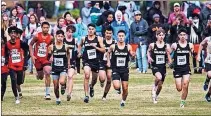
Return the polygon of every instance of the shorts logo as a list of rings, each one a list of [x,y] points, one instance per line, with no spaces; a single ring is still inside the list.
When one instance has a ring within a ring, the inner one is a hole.
[[[176,75],[174,76],[178,76],[180,75]]]
[[[116,72],[113,72],[113,74],[116,74]]]

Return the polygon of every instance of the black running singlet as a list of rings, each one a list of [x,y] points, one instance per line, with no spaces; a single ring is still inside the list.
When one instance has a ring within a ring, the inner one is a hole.
[[[152,53],[152,58],[154,62],[152,62],[152,66],[165,66],[166,62],[167,55],[166,54],[166,44],[163,44],[165,45],[161,48],[158,47],[156,43],[154,43],[154,48],[151,53]]]
[[[180,43],[177,43],[177,47],[174,53],[174,60],[175,64],[174,69],[182,69],[187,70],[187,69],[189,66],[189,57],[190,55],[189,54],[191,50],[190,51],[189,43],[187,43],[187,46],[183,48],[178,44]]]
[[[125,49],[119,49],[117,44],[115,44],[115,48],[113,52],[112,50],[111,66],[112,70],[117,70],[123,72],[128,70],[129,56],[128,45],[126,44],[124,48]]]
[[[62,71],[66,72],[68,64],[67,60],[66,51],[65,45],[64,43],[61,49],[56,48],[55,44],[53,47],[53,59],[52,68],[52,72],[62,72]]]
[[[85,38],[84,44],[83,42],[84,46],[83,58],[82,56],[83,60],[93,62],[98,62],[99,60],[99,51],[90,45],[91,44],[93,44],[97,46],[98,47],[100,47],[98,39],[98,36],[94,36],[96,37],[92,40],[89,40],[87,35]]]
[[[107,43],[105,39],[103,42],[106,52],[104,53],[100,53],[100,59],[104,61],[105,62],[107,62],[107,55],[106,55],[109,49],[112,44],[115,44],[115,40],[112,40],[112,43],[110,44]]]

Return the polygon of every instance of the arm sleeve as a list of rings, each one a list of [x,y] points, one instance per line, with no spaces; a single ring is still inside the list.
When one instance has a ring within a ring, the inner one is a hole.
[[[9,53],[8,48],[6,43],[5,45],[5,59],[9,59]],[[9,60],[5,60],[5,64],[7,65]]]
[[[21,46],[22,50],[23,48],[24,54],[24,62],[27,62],[30,57],[29,54],[29,48],[28,44],[23,42],[22,40],[20,44],[21,44]]]

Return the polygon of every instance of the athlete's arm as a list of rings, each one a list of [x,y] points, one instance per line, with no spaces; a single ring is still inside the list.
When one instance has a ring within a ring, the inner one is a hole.
[[[81,41],[78,45],[78,51],[77,51],[78,53],[78,57],[82,56],[81,55],[81,51],[83,44],[85,40],[84,36],[81,40]]]
[[[37,42],[38,34],[36,34],[31,41],[29,45],[29,49],[30,55],[32,59],[33,64],[35,64],[35,60],[36,58],[33,54],[33,45]]]
[[[208,40],[210,37],[206,37],[200,44],[199,46],[197,58],[197,62],[198,61],[202,60],[200,59],[200,55],[204,45],[207,44]]]
[[[193,53],[193,58],[194,56],[194,51],[195,53],[193,46],[193,44],[192,43],[188,43],[191,51],[190,51],[192,55]]]
[[[7,42],[5,45],[5,59],[9,59],[9,50],[7,46]],[[5,64],[7,65],[9,60],[5,60]]]
[[[53,54],[52,56],[53,50],[53,44],[51,44],[50,46],[49,44],[48,51],[48,58],[51,63],[53,60]]]
[[[177,44],[175,43],[174,42],[171,46],[171,51],[175,51],[177,47]]]
[[[170,45],[168,44],[166,44],[166,52],[168,60],[169,65],[171,62],[172,64],[172,60],[170,55],[171,51]]]
[[[128,44],[128,50],[131,56],[134,57],[136,56],[136,53],[132,51],[132,49],[131,45]]]
[[[20,43],[22,50],[23,48],[24,54],[24,62],[27,62],[30,57],[29,52],[29,48],[28,44],[24,42],[21,40],[20,39]]]
[[[149,46],[148,50],[147,51],[148,62],[151,64],[153,61],[152,57],[151,59],[151,54],[150,53],[154,47],[154,43],[151,43]]]
[[[112,44],[108,50],[107,53],[107,66],[110,67],[111,65],[110,60],[110,56],[115,47],[115,44]]]
[[[93,46],[94,48],[103,53],[105,53],[106,50],[105,49],[103,42],[103,38],[98,36],[98,40],[100,45],[100,48],[96,46]]]
[[[70,49],[67,45],[66,43],[65,46],[67,57],[68,65],[68,67],[69,69],[71,64],[70,63],[70,54],[69,49]]]

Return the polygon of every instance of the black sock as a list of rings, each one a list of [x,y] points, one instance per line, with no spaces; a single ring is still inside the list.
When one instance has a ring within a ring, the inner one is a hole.
[[[116,89],[114,90],[121,91],[120,87],[119,89]]]
[[[210,77],[209,79],[208,74],[205,81],[206,86],[207,85],[208,85],[210,81]]]
[[[209,92],[205,95],[210,96],[211,96],[211,92],[210,94]]]
[[[104,97],[105,99],[107,95],[108,94],[104,92],[103,98]]]

